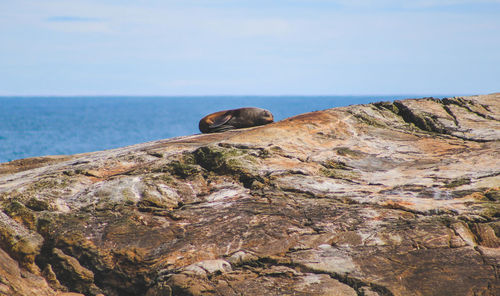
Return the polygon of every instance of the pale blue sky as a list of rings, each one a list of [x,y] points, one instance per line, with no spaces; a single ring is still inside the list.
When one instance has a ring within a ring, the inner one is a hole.
[[[500,0],[415,0],[411,1],[385,0],[182,0],[176,1],[84,0],[0,0],[0,95],[190,95],[249,94],[273,95],[294,94],[306,95],[367,94],[474,94],[500,91]]]

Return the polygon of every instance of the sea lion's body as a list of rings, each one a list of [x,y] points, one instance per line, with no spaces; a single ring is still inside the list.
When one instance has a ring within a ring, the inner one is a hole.
[[[202,133],[207,133],[220,132],[232,129],[244,128],[262,125],[270,123],[274,121],[273,115],[268,110],[252,107],[246,107],[237,109],[227,110],[216,112],[208,115],[201,119],[199,123],[199,128]]]

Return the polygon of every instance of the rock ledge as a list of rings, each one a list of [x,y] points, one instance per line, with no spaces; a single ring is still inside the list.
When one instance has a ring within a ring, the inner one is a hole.
[[[344,107],[304,114],[265,126],[206,135],[196,135],[151,142],[112,150],[67,156],[26,159],[0,164],[0,294],[9,295],[180,295],[500,295],[500,94],[441,99],[425,98]]]

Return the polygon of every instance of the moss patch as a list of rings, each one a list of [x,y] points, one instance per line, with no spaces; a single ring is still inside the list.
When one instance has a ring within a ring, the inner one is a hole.
[[[487,218],[489,219],[493,219],[498,220],[496,219],[500,218],[500,203],[498,202],[487,202],[481,205],[483,209],[483,210],[481,214]]]
[[[191,154],[184,154],[180,160],[175,160],[169,163],[168,165],[168,169],[167,170],[173,174],[178,176],[182,178],[186,178],[195,175],[199,174],[201,172],[200,167],[196,165],[196,161],[193,155]]]
[[[32,272],[38,272],[38,269],[34,263],[35,258],[39,253],[43,242],[43,238],[35,232],[27,230],[23,227],[19,225],[17,219],[9,220],[4,213],[0,213],[4,216],[0,218],[0,247],[8,253],[14,259],[19,261],[20,265]],[[19,204],[14,206],[16,211],[22,208]]]
[[[19,223],[23,225],[32,230],[36,229],[35,228],[36,220],[35,216],[32,211],[31,211],[23,204],[17,201],[13,201],[8,203],[4,206],[4,212],[10,217]]]
[[[40,200],[36,198],[32,198],[26,203],[26,207],[27,207],[32,210],[37,211],[44,211],[49,209],[49,203],[43,200]]]
[[[334,179],[340,179],[350,181],[358,180],[360,178],[359,174],[355,173],[355,172],[338,169],[320,168],[320,172],[323,176]]]
[[[226,175],[230,175],[239,178],[239,180],[246,188],[250,188],[255,180],[262,181],[264,180],[258,175],[256,167],[258,164],[258,157],[249,154],[247,149],[227,148],[216,146],[206,146],[198,149],[193,152],[196,162],[202,167],[209,172],[213,172],[217,174]]]
[[[460,186],[470,184],[471,182],[470,178],[465,177],[463,178],[459,178],[451,180],[451,181],[444,185],[444,187],[449,188],[459,187]]]
[[[491,201],[500,201],[500,189],[497,189],[494,188],[490,189],[485,192],[485,196]]]
[[[383,108],[388,110],[394,113],[394,114],[398,114],[400,112],[396,105],[390,102],[376,102],[378,103],[374,103],[373,105],[378,108],[381,109]]]
[[[374,117],[367,114],[361,113],[355,113],[357,114],[353,114],[353,116],[362,122],[368,125],[381,128],[386,127],[386,125],[385,123],[378,120]]]
[[[418,128],[424,131],[436,133],[441,133],[445,134],[446,131],[437,120],[437,116],[433,114],[429,113],[421,112],[417,112],[405,105],[400,101],[395,101],[394,104],[398,110],[398,115],[402,117],[405,122]],[[430,98],[426,98],[430,100],[434,100],[436,99]]]
[[[193,152],[194,157],[197,163],[206,170],[216,172],[222,174],[237,174],[246,173],[254,168],[253,167],[257,162],[257,158],[250,155],[241,149],[229,148],[225,148],[214,146],[206,146],[200,148]]]
[[[366,154],[360,151],[354,150],[353,150],[347,147],[340,147],[335,149],[338,155],[351,157],[357,159],[361,158]]]
[[[329,160],[323,163],[322,164],[322,165],[329,169],[349,170],[351,169],[351,168],[347,166],[344,162],[340,161],[333,160]]]

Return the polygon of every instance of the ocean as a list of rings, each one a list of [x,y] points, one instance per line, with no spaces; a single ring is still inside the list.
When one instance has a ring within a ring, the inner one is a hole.
[[[379,101],[391,101],[405,98],[422,96],[239,96],[153,97],[137,97],[0,97],[0,162],[7,162],[12,160],[36,156],[72,154],[110,149],[150,141],[199,133],[198,122],[204,116],[215,111],[245,107],[258,107],[270,110],[277,121],[302,113],[355,104],[363,104]]]

